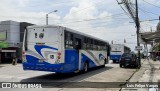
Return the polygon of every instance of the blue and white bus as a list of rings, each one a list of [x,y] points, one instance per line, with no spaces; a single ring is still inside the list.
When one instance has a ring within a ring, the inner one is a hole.
[[[131,50],[131,49],[123,44],[112,44],[111,46],[111,50],[110,59],[113,60],[113,63],[118,62],[119,62],[120,59],[123,53],[130,52]]]
[[[78,72],[81,71],[87,72],[89,67],[90,68],[100,66],[104,66],[105,68],[105,64],[108,63],[109,49],[110,48],[109,43],[103,40],[71,29],[65,27],[59,26],[54,26],[48,25],[42,26],[34,25],[36,26],[31,26],[27,27],[27,28],[24,35],[23,48],[23,70],[27,70],[48,71],[60,73]]]

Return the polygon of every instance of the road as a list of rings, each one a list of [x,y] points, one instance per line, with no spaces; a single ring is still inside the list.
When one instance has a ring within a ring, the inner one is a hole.
[[[77,90],[75,91],[83,91],[81,90],[87,91],[91,90],[96,91],[118,91],[122,88],[97,88],[97,89],[93,87],[77,88],[67,88],[66,86],[70,85],[73,87],[78,85],[76,84],[70,84],[70,82],[110,82],[125,82],[129,80],[129,81],[134,82],[141,79],[143,81],[142,79],[149,79],[147,78],[143,78],[143,74],[146,69],[151,69],[147,67],[151,67],[149,63],[146,63],[149,61],[143,61],[143,64],[141,69],[137,72],[137,69],[129,68],[121,68],[120,69],[119,64],[114,63],[113,64],[111,60],[108,65],[107,63],[105,68],[95,69],[93,69],[88,72],[84,74],[80,73],[74,74],[56,74],[52,72],[31,71],[23,71],[21,63],[15,66],[9,65],[11,64],[5,65],[0,65],[0,82],[47,82],[47,85],[52,85],[49,83],[56,82],[57,82],[56,87],[54,88],[33,89],[29,89],[31,91],[73,91]],[[22,90],[22,89],[2,89],[4,91],[22,91]],[[152,66],[154,63],[156,66],[156,68],[158,68],[157,64],[152,62]],[[28,89],[24,89],[23,88],[23,91],[28,91]],[[82,85],[81,83],[80,85]],[[60,88],[61,87],[63,88]],[[1,89],[0,90],[1,91]]]

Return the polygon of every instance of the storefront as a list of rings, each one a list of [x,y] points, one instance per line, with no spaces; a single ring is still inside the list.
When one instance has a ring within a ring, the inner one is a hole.
[[[13,56],[14,57],[16,57],[16,50],[10,50],[2,49],[1,52],[1,56],[0,54],[1,58],[0,56],[1,60],[1,63],[12,63]]]
[[[0,51],[0,63],[12,63],[12,61],[13,57],[17,57],[16,54],[17,56],[16,52],[17,48],[2,48]]]
[[[0,63],[12,63],[13,56],[14,57],[16,57],[16,50],[19,48],[15,47],[9,47],[9,43],[2,41],[0,43]]]

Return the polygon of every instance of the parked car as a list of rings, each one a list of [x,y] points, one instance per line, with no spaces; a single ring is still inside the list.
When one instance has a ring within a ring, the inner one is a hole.
[[[122,67],[126,67],[131,66],[138,67],[138,61],[136,55],[137,54],[131,53],[123,53],[120,60],[119,66]]]

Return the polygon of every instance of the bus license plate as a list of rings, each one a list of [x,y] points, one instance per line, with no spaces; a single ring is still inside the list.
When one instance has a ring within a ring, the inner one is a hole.
[[[54,59],[54,55],[50,55],[50,59]]]

